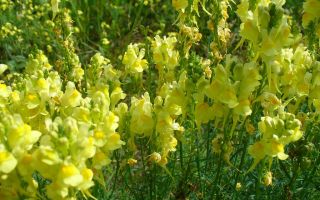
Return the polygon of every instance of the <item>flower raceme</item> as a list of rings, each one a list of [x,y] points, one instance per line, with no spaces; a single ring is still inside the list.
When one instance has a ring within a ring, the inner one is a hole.
[[[297,119],[296,119],[294,115],[290,113],[283,112],[278,114],[277,116],[273,117],[266,116],[261,118],[261,122],[259,122],[259,130],[262,135],[261,139],[249,147],[248,150],[249,154],[254,158],[254,162],[249,170],[250,171],[255,168],[255,167],[260,161],[266,157],[272,161],[272,157],[277,157],[281,160],[284,160],[288,158],[288,155],[284,153],[284,149],[285,145],[298,140],[302,137],[303,133],[300,129],[301,127],[301,122]]]

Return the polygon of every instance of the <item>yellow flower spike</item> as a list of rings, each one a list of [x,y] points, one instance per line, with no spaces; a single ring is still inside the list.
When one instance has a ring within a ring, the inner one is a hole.
[[[301,123],[293,114],[282,111],[277,116],[273,117],[267,116],[262,118],[258,125],[260,131],[262,135],[262,139],[249,147],[248,150],[249,154],[254,158],[254,162],[252,166],[249,170],[250,172],[258,164],[260,160],[267,156],[268,156],[271,164],[272,160],[272,157],[276,157],[281,160],[284,160],[288,158],[288,155],[284,153],[284,149],[285,145],[298,140],[302,137],[302,132],[300,129]]]

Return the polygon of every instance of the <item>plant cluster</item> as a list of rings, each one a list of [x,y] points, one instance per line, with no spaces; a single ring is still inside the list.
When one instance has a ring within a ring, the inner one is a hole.
[[[320,179],[319,127],[320,101],[320,0],[307,0],[301,3],[291,0],[220,0],[166,0],[112,1],[34,0],[18,1],[0,0],[0,70],[0,199],[198,199],[220,199],[309,198],[316,199],[320,197],[319,187]]]

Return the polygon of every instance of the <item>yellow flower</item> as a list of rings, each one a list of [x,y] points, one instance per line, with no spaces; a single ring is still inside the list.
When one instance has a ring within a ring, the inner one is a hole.
[[[132,44],[128,45],[128,48],[124,55],[122,63],[123,63],[128,71],[133,74],[142,73],[143,71],[143,70],[147,69],[148,65],[146,64],[148,64],[147,60],[143,59],[143,58],[145,54],[145,49],[143,49],[143,48],[139,50],[138,44]]]
[[[126,143],[120,140],[120,135],[118,133],[114,133],[110,135],[109,135],[107,139],[107,141],[104,147],[104,149],[109,150],[107,151],[112,151],[118,149],[123,145]]]
[[[249,100],[247,99],[243,99],[245,100],[239,100],[239,104],[234,108],[233,112],[238,115],[245,116],[247,116],[251,114],[252,112],[251,107],[250,109],[250,105],[251,105]]]
[[[304,11],[304,12],[302,20],[304,28],[305,27],[307,27],[310,22],[315,19],[320,17],[320,11],[319,13],[320,6],[320,2],[317,0],[306,0],[303,5]]]
[[[77,82],[82,80],[84,75],[84,70],[79,66],[75,67],[72,69],[72,75],[75,81],[77,81]]]
[[[81,170],[81,175],[83,178],[82,182],[76,187],[80,189],[81,190],[86,190],[93,186],[94,184],[93,180],[92,182],[93,174],[93,173],[91,169],[85,168]]]
[[[54,182],[46,186],[46,188],[47,194],[50,199],[65,199],[68,195],[68,187],[66,187],[66,186],[56,182]]]
[[[265,144],[261,142],[257,142],[252,145],[250,145],[248,149],[248,153],[254,158],[254,162],[248,171],[249,171],[253,170],[256,166],[266,155],[265,148]]]
[[[65,185],[68,186],[72,186],[74,187],[80,184],[83,180],[83,178],[78,168],[71,163],[72,164],[63,164],[60,169],[58,173],[59,180]]]
[[[169,38],[165,37],[162,39],[158,34],[152,42],[153,59],[156,64],[159,71],[163,71],[164,69],[173,70],[178,65],[179,57],[179,52],[175,50],[174,49],[175,45],[177,41],[176,37],[172,36],[168,37]]]
[[[149,160],[153,162],[159,163],[161,160],[162,159],[160,154],[156,152],[153,152],[150,156]]]
[[[130,114],[131,112],[130,129],[131,133],[135,134],[139,134],[150,135],[152,132],[154,127],[153,112],[153,107],[151,102],[150,101],[149,93],[146,92],[142,97],[143,98],[139,99],[132,97],[131,101],[131,105]]]
[[[109,164],[111,161],[107,156],[107,155],[100,151],[98,152],[97,152],[93,158],[93,164],[94,168],[99,169],[100,169],[105,166]]]
[[[110,96],[111,102],[111,107],[113,108],[118,102],[126,97],[126,95],[121,88],[122,87],[116,87],[112,92]]]
[[[0,64],[0,74],[1,76],[4,72],[5,71],[8,69],[8,66],[4,64]]]
[[[199,103],[201,104],[197,104],[195,108],[195,120],[199,128],[202,123],[208,123],[209,121],[214,119],[214,112],[207,103]]]
[[[59,10],[59,6],[60,0],[51,0],[51,4],[52,8],[53,16],[52,18],[54,19]]]
[[[90,110],[87,108],[80,106],[82,107],[78,107],[74,108],[72,116],[73,117],[80,122],[89,122],[90,120]]]
[[[28,109],[32,109],[37,108],[40,104],[40,100],[37,94],[35,93],[28,93],[25,98],[25,102],[27,106]]]
[[[260,131],[262,135],[262,139],[253,144],[254,145],[249,146],[248,151],[250,155],[254,158],[254,162],[249,171],[255,168],[255,167],[264,157],[268,156],[270,158],[277,156],[279,160],[284,160],[288,158],[288,155],[284,153],[284,147],[291,142],[299,140],[302,136],[302,131],[300,131],[301,123],[293,114],[283,112],[278,115],[274,117],[267,116],[262,118],[258,125]]]
[[[236,187],[236,191],[240,191],[242,187],[241,183],[239,182],[237,182]]]
[[[229,72],[222,65],[218,65],[215,69],[215,79],[213,80],[211,84],[206,87],[206,95],[211,98],[220,102],[228,105],[229,108],[233,108],[237,106],[239,104],[238,99],[236,95],[236,91],[234,86],[229,79]]]
[[[0,98],[3,97],[1,98],[5,98],[9,96],[9,90],[5,84],[0,83]]]
[[[245,21],[245,22],[241,24],[240,29],[240,35],[246,39],[251,41],[256,44],[258,41],[259,34],[259,30],[254,20],[249,19]]]
[[[265,186],[273,185],[272,184],[272,172],[268,171],[264,176],[263,178],[263,182]]]
[[[2,173],[6,173],[6,174],[11,172],[16,167],[18,162],[17,161],[15,157],[9,152],[5,150],[3,145],[1,143],[0,150],[0,172]]]
[[[219,101],[222,103],[227,104],[229,108],[233,108],[237,106],[239,103],[237,98],[235,89],[231,84],[225,83],[215,80],[206,88],[206,95],[211,98]]]
[[[129,160],[128,158],[127,164],[131,166],[135,166],[133,165],[137,164],[137,160],[132,158],[130,158]]]
[[[76,90],[73,82],[68,82],[66,88],[66,90],[64,94],[61,98],[61,104],[62,106],[66,106],[75,107],[80,105],[80,102],[82,98],[81,95],[81,93]]]
[[[23,153],[23,151],[28,150],[30,150],[35,142],[37,142],[41,135],[41,133],[37,131],[33,131],[30,126],[22,122],[23,123],[19,125],[15,127],[14,127],[9,131],[8,136],[8,142],[13,151],[17,153]],[[18,120],[20,119],[20,116],[15,116],[15,119]]]
[[[106,138],[106,134],[102,131],[98,130],[96,130],[93,135],[94,139],[95,142],[94,142],[97,147],[101,147],[107,142]]]
[[[247,17],[248,17],[249,1],[247,0],[242,0],[240,4],[239,3],[238,7],[237,11],[236,11],[240,18],[242,22],[246,21]]]
[[[106,117],[105,116],[104,123],[104,130],[106,134],[110,134],[115,132],[115,131],[118,127],[119,117],[114,114],[114,113],[110,111]]]
[[[188,0],[172,0],[172,4],[174,8],[178,11],[184,9],[188,6]]]
[[[62,161],[59,156],[58,153],[49,146],[42,146],[42,145],[32,153],[32,158],[34,161],[32,164],[33,168],[40,172],[43,177],[51,179],[52,178],[56,176],[56,170],[58,170],[58,166]]]
[[[240,70],[239,71],[239,80],[240,82],[238,95],[239,99],[248,99],[250,95],[254,92],[255,88],[260,85],[260,84],[259,80],[262,78],[259,72],[258,68],[254,62],[249,62],[251,63],[247,63],[242,66],[239,66]]]

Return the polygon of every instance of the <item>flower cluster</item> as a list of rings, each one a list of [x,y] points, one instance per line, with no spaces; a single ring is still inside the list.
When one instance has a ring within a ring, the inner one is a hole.
[[[267,156],[271,159],[272,162],[272,157],[277,157],[281,160],[284,160],[288,158],[288,155],[284,153],[284,149],[285,145],[298,140],[302,137],[302,133],[300,130],[301,126],[301,122],[297,119],[296,120],[294,115],[290,113],[283,112],[278,114],[277,116],[273,117],[265,116],[267,117],[262,117],[259,123],[259,130],[262,135],[261,140],[257,141],[253,145],[249,146],[248,151],[250,155],[254,158],[254,162],[252,166],[249,171],[253,169],[261,160]]]
[[[30,0],[15,2],[0,0],[0,10],[6,14],[0,20],[0,59],[4,58],[0,67],[0,199],[60,199],[93,198],[96,191],[100,192],[99,187],[109,190],[106,180],[114,183],[110,198],[116,188],[124,182],[139,180],[150,180],[150,197],[154,197],[155,184],[166,179],[158,169],[163,169],[173,178],[195,171],[203,196],[212,185],[210,180],[213,174],[219,184],[230,175],[221,175],[227,171],[235,172],[234,188],[239,192],[248,186],[237,181],[245,180],[241,171],[251,172],[258,167],[258,181],[262,180],[265,186],[271,185],[278,172],[271,170],[273,158],[285,160],[289,157],[297,157],[298,162],[293,182],[304,159],[299,153],[300,146],[316,141],[311,134],[319,122],[320,110],[320,61],[316,51],[318,43],[311,44],[315,38],[301,34],[300,29],[304,31],[316,30],[319,37],[320,0],[306,0],[303,4],[302,26],[294,26],[296,19],[291,18],[291,11],[285,9],[285,0],[241,0],[238,5],[231,1],[171,0],[171,9],[165,4],[159,9],[177,13],[174,29],[161,22],[167,17],[156,16],[155,6],[161,4],[159,0],[132,2],[125,6],[119,1],[101,6],[99,1],[92,4],[95,10],[85,10],[88,1],[79,2],[55,0],[39,2]],[[134,22],[120,28],[118,22],[129,11],[130,18],[136,7],[137,11]],[[161,24],[149,24],[155,17]],[[149,5],[151,11],[144,13],[143,8]],[[121,41],[114,40],[122,36],[129,38]],[[144,16],[150,16],[152,20],[140,20]],[[95,29],[93,18],[99,18]],[[110,13],[97,13],[105,10],[110,8]],[[218,165],[211,165],[219,158]],[[194,181],[191,174],[187,181]],[[119,176],[124,176],[126,180],[119,180]],[[182,183],[178,190],[185,189]],[[293,144],[305,136],[304,140]],[[219,185],[213,191],[218,192]]]
[[[35,196],[37,186],[32,174],[37,171],[41,177],[50,181],[46,188],[48,196],[53,199],[60,199],[75,196],[74,189],[81,191],[90,197],[89,188],[93,186],[94,171],[106,166],[111,162],[110,155],[113,151],[125,144],[120,138],[120,134],[115,131],[118,127],[119,117],[109,109],[111,103],[114,108],[119,100],[125,98],[121,96],[117,88],[109,95],[108,88],[101,86],[98,90],[90,91],[87,97],[83,97],[76,87],[74,82],[68,81],[64,86],[60,76],[52,67],[44,53],[40,52],[34,57],[30,56],[25,71],[25,76],[22,81],[16,83],[11,87],[1,83],[1,128],[1,176],[4,181],[1,187],[1,194],[8,196],[28,193],[28,196]],[[15,179],[27,182],[27,187],[5,189],[15,176],[21,176],[21,179]],[[10,101],[4,101],[5,97]]]

